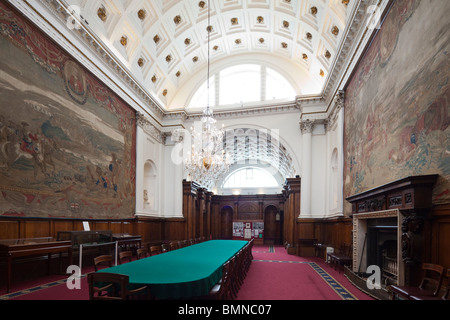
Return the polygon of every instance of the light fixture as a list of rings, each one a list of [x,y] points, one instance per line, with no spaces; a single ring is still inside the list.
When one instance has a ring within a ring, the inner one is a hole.
[[[191,128],[191,137],[192,147],[184,161],[185,167],[189,175],[190,180],[198,183],[207,189],[211,189],[219,178],[228,171],[231,164],[230,158],[223,148],[224,128],[217,129],[216,125],[216,121],[209,103],[210,79],[210,34],[212,30],[210,22],[210,1],[208,1],[208,24],[207,28],[208,38],[207,83],[207,106],[202,115],[201,122],[195,123],[193,128]]]

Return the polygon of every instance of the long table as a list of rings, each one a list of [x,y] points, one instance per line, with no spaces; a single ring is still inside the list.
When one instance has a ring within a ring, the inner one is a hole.
[[[206,295],[210,290],[220,279],[222,275],[222,265],[226,262],[242,249],[249,242],[237,240],[211,240],[179,249],[116,266],[97,271],[124,274],[129,276],[130,285],[135,286],[148,285],[153,296],[160,299],[182,299]]]

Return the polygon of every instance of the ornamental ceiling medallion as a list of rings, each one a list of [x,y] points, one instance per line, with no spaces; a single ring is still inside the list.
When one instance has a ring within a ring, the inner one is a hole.
[[[144,9],[140,9],[137,14],[139,19],[143,21],[144,19],[145,21],[146,15],[146,11]]]
[[[97,12],[97,16],[104,22],[106,21],[107,17],[106,9],[104,7],[100,7],[102,8],[99,8]]]

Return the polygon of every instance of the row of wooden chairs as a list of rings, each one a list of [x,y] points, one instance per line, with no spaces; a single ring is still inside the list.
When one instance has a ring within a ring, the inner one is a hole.
[[[111,255],[101,255],[99,256],[94,258],[94,268],[96,272],[100,266],[104,265],[107,267],[111,267],[115,258]],[[123,251],[119,253],[118,260],[119,264],[122,264],[126,262],[130,262],[134,259],[133,258],[134,255],[132,251]],[[136,252],[136,259],[140,259],[148,256],[148,249],[146,248],[139,248]]]
[[[429,263],[422,263],[422,278],[419,286],[403,286],[391,285],[389,289],[392,299],[401,298],[399,299],[414,300],[449,300],[450,298],[449,294],[450,286],[450,268],[446,269],[446,273],[443,266]],[[446,278],[446,283],[444,283],[444,278]],[[441,291],[443,295],[440,295]],[[443,282],[444,286],[442,286]]]
[[[188,246],[205,241],[207,239],[204,237],[203,237],[193,239],[177,241],[173,241],[169,243],[164,243],[161,245],[152,245],[150,244],[146,247],[141,247],[136,250],[136,259],[139,259],[174,250]],[[94,258],[94,267],[96,272],[99,266],[104,265],[111,267],[113,263],[113,255],[102,255]],[[133,259],[133,251],[123,251],[119,253],[118,260],[119,264],[126,262],[131,262]]]
[[[164,243],[160,245],[162,253],[171,251],[186,247],[194,244],[199,243],[206,241],[206,237],[200,237],[198,238],[197,238],[186,240],[172,241],[168,243]],[[154,245],[151,247],[155,247]]]
[[[218,300],[233,300],[235,299],[243,283],[251,264],[253,257],[252,253],[253,243],[253,238],[235,255],[223,265],[222,272],[222,279],[211,289],[207,298]]]

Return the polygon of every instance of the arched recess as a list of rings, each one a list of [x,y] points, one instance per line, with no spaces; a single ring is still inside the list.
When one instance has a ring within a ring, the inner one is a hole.
[[[158,186],[157,179],[158,179],[157,170],[155,163],[151,160],[147,160],[144,165],[144,174],[143,189],[144,195],[143,199],[144,203],[144,210],[157,211],[158,207],[157,201],[158,197],[158,193],[159,191],[157,187]]]
[[[281,213],[277,207],[273,205],[268,205],[264,211],[264,242],[267,244],[273,244],[277,245],[282,244],[282,230],[283,230]]]
[[[248,125],[249,126],[228,127],[225,132],[224,143],[224,149],[231,156],[232,165],[227,175],[220,178],[216,185],[219,189],[222,188],[224,180],[231,174],[237,170],[251,166],[260,168],[270,172],[279,183],[281,187],[286,178],[294,177],[298,171],[296,168],[299,164],[293,153],[279,134],[278,130],[258,128]]]
[[[330,164],[330,187],[329,191],[330,199],[330,209],[333,211],[337,209],[338,209],[338,195],[339,197],[338,188],[339,181],[338,177],[338,173],[339,169],[338,164],[338,151],[335,147],[332,153]]]
[[[220,239],[232,239],[233,231],[233,210],[234,209],[229,206],[223,206],[220,212]]]

